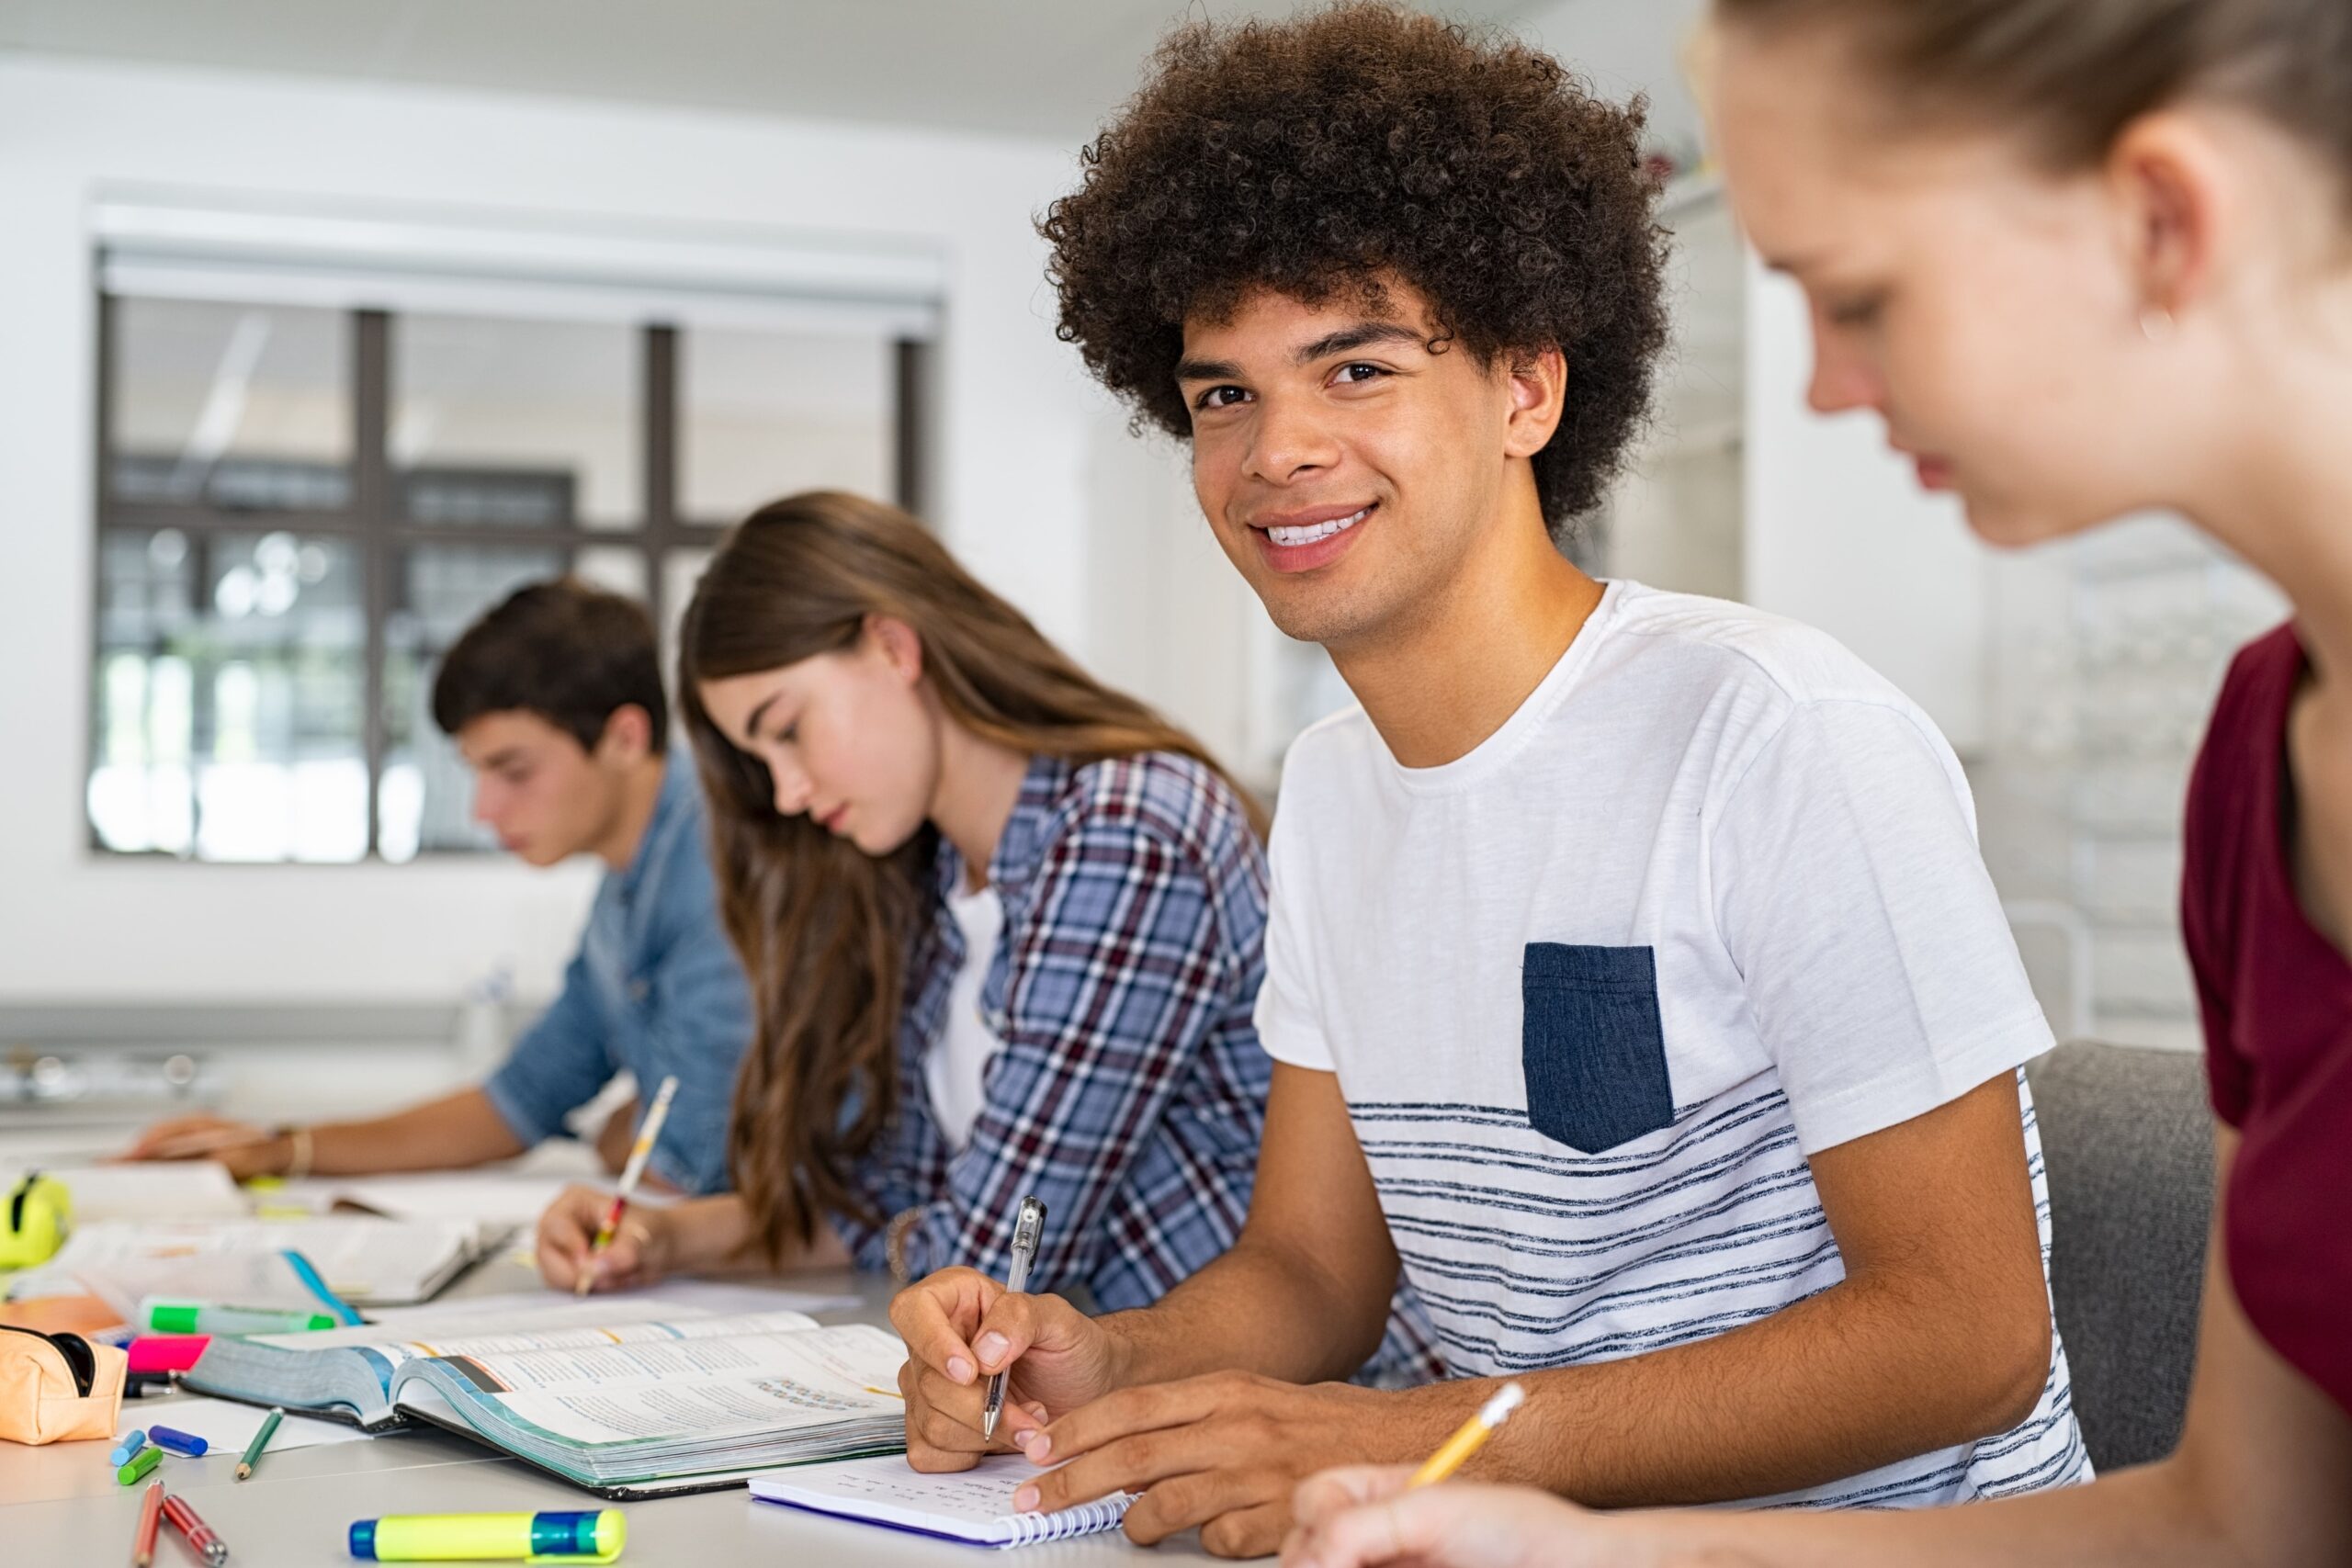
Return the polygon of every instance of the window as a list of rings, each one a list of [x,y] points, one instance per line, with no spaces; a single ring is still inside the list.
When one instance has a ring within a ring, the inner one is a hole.
[[[722,528],[758,502],[798,489],[838,485],[919,505],[914,393],[922,368],[920,341],[835,323],[647,322],[146,297],[115,288],[100,294],[101,412],[92,747],[85,807],[96,848],[215,862],[346,863],[492,847],[469,817],[470,784],[454,749],[431,722],[430,692],[437,658],[472,619],[519,584],[568,571],[645,599],[667,639]]]

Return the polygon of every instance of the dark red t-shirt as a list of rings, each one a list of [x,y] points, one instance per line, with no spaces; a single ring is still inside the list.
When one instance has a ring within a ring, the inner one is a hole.
[[[2287,718],[2306,665],[2291,624],[2242,649],[2227,676],[2193,775],[2187,809],[2183,927],[2203,1010],[2211,1096],[2215,1113],[2242,1134],[2222,1216],[2229,1276],[2255,1329],[2287,1360],[2352,1414],[2352,964],[2307,920],[2294,889],[2286,836],[2294,796],[2287,753]]]

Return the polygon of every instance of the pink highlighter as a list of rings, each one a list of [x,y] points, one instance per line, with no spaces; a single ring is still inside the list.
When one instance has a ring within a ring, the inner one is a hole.
[[[210,1335],[155,1335],[134,1337],[127,1348],[129,1373],[133,1376],[183,1372],[193,1367],[208,1347]]]

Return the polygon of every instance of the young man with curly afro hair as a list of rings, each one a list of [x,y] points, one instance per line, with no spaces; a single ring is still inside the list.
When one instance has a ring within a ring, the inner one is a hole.
[[[1473,1470],[1608,1506],[1738,1500],[1917,1506],[2066,1483],[2087,1475],[2043,1275],[2047,1205],[2019,1066],[2052,1043],[1974,842],[1972,805],[1955,757],[1920,710],[1826,637],[1740,606],[1588,578],[1556,547],[1560,533],[1598,502],[1641,417],[1662,332],[1661,252],[1632,112],[1598,101],[1545,54],[1385,6],[1353,4],[1280,23],[1185,27],[1162,46],[1151,80],[1087,152],[1080,186],[1045,217],[1064,335],[1145,420],[1187,441],[1206,522],[1283,631],[1324,645],[1362,704],[1306,731],[1285,761],[1259,1029],[1276,1066],[1252,1211],[1239,1244],[1149,1309],[1099,1317],[954,1269],[900,1294],[913,1464],[955,1471],[993,1447],[1060,1467],[1020,1488],[1013,1506],[1050,1509],[1119,1489],[1139,1492],[1125,1529],[1146,1542],[1196,1525],[1214,1552],[1261,1554],[1280,1543],[1298,1480],[1333,1462],[1418,1461],[1514,1376],[1527,1403]],[[1451,1377],[1404,1391],[1340,1383],[1376,1345],[1399,1273],[1429,1312]],[[1010,1367],[1010,1401],[992,1440],[981,1435],[987,1375]]]

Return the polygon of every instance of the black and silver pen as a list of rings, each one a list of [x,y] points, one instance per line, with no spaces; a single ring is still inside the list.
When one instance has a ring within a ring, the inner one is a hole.
[[[1007,1291],[1011,1294],[1024,1291],[1038,1245],[1046,1206],[1035,1196],[1024,1197],[1017,1214]],[[1002,1369],[989,1377],[983,1416],[983,1436],[992,1438],[1001,1415],[1007,1373]]]

